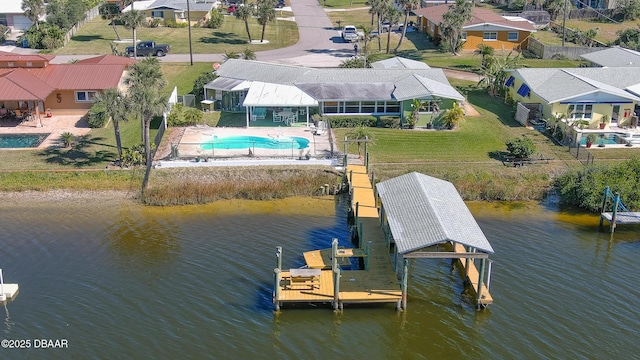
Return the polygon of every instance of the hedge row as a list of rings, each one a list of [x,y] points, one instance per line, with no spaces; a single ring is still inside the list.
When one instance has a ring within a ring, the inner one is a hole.
[[[378,116],[378,117],[370,115],[324,116],[315,113],[312,117],[314,122],[323,121],[330,122],[332,128],[341,128],[370,127],[399,128],[400,126],[400,118],[397,116]]]

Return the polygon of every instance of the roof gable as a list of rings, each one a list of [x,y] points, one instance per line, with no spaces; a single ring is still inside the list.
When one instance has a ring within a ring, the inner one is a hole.
[[[82,89],[101,90],[109,88],[117,88],[120,82],[125,66],[116,64],[112,65],[76,64],[62,64],[40,69],[30,69],[29,71],[56,89],[71,90]]]
[[[640,52],[617,46],[614,47],[589,53],[588,54],[580,55],[581,58],[603,67],[640,67]]]
[[[399,254],[406,254],[420,249],[447,241],[451,241],[475,248],[486,253],[494,252],[487,239],[452,183],[422,174],[414,172],[375,184],[381,199]]]
[[[0,99],[7,101],[34,100],[45,100],[48,95],[55,90],[52,86],[43,81],[26,69],[18,68],[5,72],[0,78]]]
[[[536,31],[532,23],[528,21],[522,21],[519,19],[511,17],[510,18],[506,18],[490,10],[474,7],[472,13],[472,18],[463,24],[464,29],[480,25],[487,24],[506,28],[507,29],[515,29],[529,31]],[[450,10],[452,5],[446,4],[434,6],[418,9],[413,11],[416,15],[424,17],[428,19],[439,26],[443,19],[443,15]]]

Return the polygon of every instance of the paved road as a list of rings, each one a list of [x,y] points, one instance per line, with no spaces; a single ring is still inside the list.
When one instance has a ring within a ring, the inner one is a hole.
[[[337,67],[343,60],[353,56],[353,44],[343,42],[339,35],[339,31],[334,28],[329,18],[317,0],[296,0],[291,6],[298,26],[300,37],[296,44],[288,47],[274,50],[256,52],[257,59],[261,61],[294,65],[302,65],[312,67]],[[219,62],[223,60],[222,54],[193,54],[193,62]],[[159,60],[163,62],[190,62],[190,54],[169,54]],[[96,55],[59,55],[50,63],[66,63],[75,59],[79,60],[91,57]]]

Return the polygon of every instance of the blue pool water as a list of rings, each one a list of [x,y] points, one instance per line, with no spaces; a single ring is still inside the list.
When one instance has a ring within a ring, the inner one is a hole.
[[[281,150],[294,149],[304,149],[309,147],[309,140],[304,138],[283,136],[279,137],[269,138],[253,136],[232,136],[220,138],[215,137],[212,141],[206,143],[201,146],[203,150],[220,149],[240,149],[255,148]]]
[[[630,138],[624,138],[624,134],[610,133],[595,133],[599,137],[593,145],[597,145],[602,144],[606,145],[619,144],[626,144],[626,140]],[[583,134],[580,142],[581,146],[586,144],[586,135],[588,134]]]
[[[0,134],[0,148],[34,148],[39,146],[50,134],[49,133],[45,134]]]

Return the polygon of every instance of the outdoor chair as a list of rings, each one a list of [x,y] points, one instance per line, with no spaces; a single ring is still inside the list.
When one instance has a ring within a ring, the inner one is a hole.
[[[23,120],[25,120],[26,116],[21,110],[17,109],[16,109],[14,113],[15,114],[15,118],[22,121]]]
[[[0,118],[3,118],[8,116],[9,114],[8,110],[5,108],[0,108]]]

